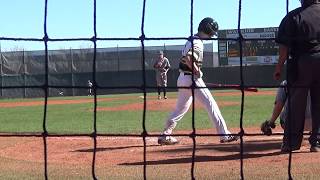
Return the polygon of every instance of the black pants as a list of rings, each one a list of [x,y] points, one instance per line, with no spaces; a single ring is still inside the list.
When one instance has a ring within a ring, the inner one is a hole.
[[[306,107],[308,91],[310,90],[311,102],[312,126],[312,133],[309,139],[310,145],[315,145],[317,140],[317,135],[319,127],[320,121],[320,52],[319,55],[315,55],[311,56],[310,55],[299,58],[297,66],[298,72],[297,78],[293,82],[289,82],[289,100],[288,98],[289,106],[289,121],[285,123],[284,142],[293,148],[296,147],[300,147],[303,137],[303,133]]]
[[[166,96],[166,87],[163,86],[163,87],[158,86],[158,94],[160,97],[161,91],[162,88],[164,96]]]

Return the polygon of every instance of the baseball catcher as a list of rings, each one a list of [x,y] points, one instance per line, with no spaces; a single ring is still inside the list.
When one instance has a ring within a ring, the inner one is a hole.
[[[264,121],[261,125],[260,128],[261,128],[261,132],[266,135],[271,135],[272,133],[272,129],[276,128],[276,124],[275,122],[280,115],[280,124],[283,130],[284,128],[285,130],[285,123],[287,122],[288,116],[288,106],[286,84],[287,86],[287,82],[286,80],[282,82],[281,83],[279,88],[278,88],[272,114],[269,120]],[[312,127],[311,108],[310,106],[311,102],[310,95],[308,95],[307,105],[306,108],[305,119],[304,130],[309,131],[311,131]]]

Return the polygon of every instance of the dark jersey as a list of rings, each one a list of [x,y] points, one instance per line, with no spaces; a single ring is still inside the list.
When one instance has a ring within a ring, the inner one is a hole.
[[[313,4],[307,7],[301,7],[294,10],[288,13],[283,19],[279,27],[278,35],[276,39],[277,43],[285,45],[289,48],[289,52],[292,57],[298,57],[304,54],[311,54],[320,52],[320,4]]]

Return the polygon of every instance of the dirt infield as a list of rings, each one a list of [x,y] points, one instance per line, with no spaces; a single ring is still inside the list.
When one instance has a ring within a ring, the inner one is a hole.
[[[197,179],[240,179],[241,156],[243,160],[243,170],[245,179],[288,179],[288,172],[289,154],[280,153],[281,136],[247,136],[243,137],[243,155],[240,154],[241,146],[240,140],[229,144],[219,144],[219,137],[196,137],[194,175]],[[144,151],[143,139],[130,137],[98,137],[94,167],[96,175],[99,179],[143,179]],[[93,139],[88,137],[48,137],[46,142],[49,179],[92,179],[94,143]],[[44,179],[44,142],[42,137],[0,137],[0,179]],[[161,146],[157,144],[157,136],[160,132],[153,132],[154,137],[146,137],[146,179],[191,179],[192,156],[194,144],[190,137],[177,137],[181,142],[173,146]],[[320,153],[310,153],[306,139],[300,150],[292,153],[291,169],[294,179],[320,179]],[[147,110],[156,111],[172,109],[175,104],[176,99],[156,100],[156,97],[148,96]],[[141,110],[143,98],[138,97],[131,97],[137,99],[141,102],[106,108],[99,107],[101,111],[114,111]],[[31,101],[33,102],[0,103],[0,107],[8,108],[22,106],[38,106],[43,105],[43,101]],[[59,104],[92,103],[94,99],[77,99],[73,100],[49,100],[47,104]],[[275,91],[263,91],[256,93],[248,92],[245,96],[266,95],[274,95]],[[213,96],[240,96],[241,92],[218,92]],[[258,127],[245,128],[245,133],[260,133]],[[129,97],[120,97],[118,98],[98,98],[98,101],[112,101]],[[240,102],[224,102],[220,101],[219,106],[236,105]],[[207,130],[197,130],[197,133],[216,133],[212,128]],[[190,134],[192,131],[179,131],[178,134]],[[235,128],[230,131],[234,133],[239,132],[239,128]],[[274,132],[283,132],[281,128],[277,127]]]
[[[101,172],[102,169],[110,169],[127,177],[138,177],[142,175],[143,159],[143,151],[144,151],[142,138],[122,137],[97,137],[97,153],[95,165],[99,173],[104,177],[110,177],[115,175],[107,172]],[[282,154],[279,149],[281,142],[281,136],[246,136],[243,140],[243,163],[247,177],[260,177],[256,175],[272,175],[281,179],[287,176],[288,154]],[[207,177],[215,177],[209,173],[213,170],[217,174],[228,179],[232,179],[239,173],[240,165],[240,141],[228,144],[220,144],[217,137],[196,137],[196,153],[195,164],[197,175],[201,179]],[[93,141],[91,138],[75,137],[51,137],[47,139],[48,159],[48,166],[54,169],[63,167],[69,169],[66,175],[72,172],[84,173],[90,176],[91,174],[89,170],[92,165],[93,150]],[[158,146],[156,137],[148,137],[146,140],[146,165],[151,168],[148,172],[160,171],[173,167],[182,170],[187,174],[179,176],[183,179],[189,179],[193,144],[191,139],[187,137],[178,137],[180,144],[172,146]],[[21,162],[36,163],[41,166],[44,162],[43,147],[44,147],[42,138],[28,138],[2,137],[0,141],[0,159],[10,160],[12,162]],[[293,166],[292,173],[297,177],[304,175],[316,170],[318,174],[320,169],[319,162],[319,153],[309,153],[309,145],[305,142],[299,151],[295,152],[292,159]],[[256,128],[248,128],[245,133],[257,133],[260,131]],[[169,179],[176,179],[178,174],[171,172]],[[24,174],[30,172],[33,168],[23,168]],[[9,167],[18,169],[23,167],[12,167],[13,166],[21,166],[13,163]],[[196,131],[199,133],[210,133],[211,130]],[[177,133],[191,133],[187,131],[181,131]],[[137,173],[134,168],[141,168]],[[306,176],[312,178],[314,176],[311,174]],[[81,169],[87,169],[87,171],[81,172]],[[276,129],[277,132],[281,132],[281,129]],[[154,175],[149,174],[151,178]],[[232,174],[232,178],[228,176]]]
[[[48,137],[48,146],[49,162],[53,163],[91,165],[91,154],[93,151],[93,141],[91,138],[79,137]],[[105,162],[98,162],[106,165],[139,164],[139,159],[142,157],[129,155],[131,154],[126,152],[128,150],[141,153],[143,150],[143,143],[142,138],[136,137],[100,137],[98,140],[98,144],[97,151],[104,161]],[[1,142],[10,142],[9,139],[13,139],[14,143],[2,144],[2,149],[0,153],[0,156],[12,159],[34,162],[43,162],[43,143],[42,138],[26,138],[1,138]],[[277,136],[266,136],[264,137],[245,137],[245,149],[249,152],[257,151],[274,152],[279,151],[281,137]],[[236,152],[240,150],[238,146],[240,141],[228,144],[219,144],[219,141],[217,137],[200,137],[196,139],[196,141],[199,148],[202,153],[212,154],[209,151],[210,148],[204,148],[204,146],[212,146],[212,150],[228,153],[228,151],[232,151]],[[149,151],[157,154],[156,158],[163,159],[166,155],[166,153],[159,153],[159,151],[170,151],[174,149],[185,148],[190,149],[192,144],[190,137],[177,137],[181,140],[179,144],[174,146],[158,146],[156,137],[150,137],[146,139],[148,151]],[[271,142],[276,143],[272,146],[260,146],[257,144],[262,144],[265,142]],[[258,132],[255,128],[251,128],[246,131],[248,133],[256,133]],[[307,145],[306,143],[302,148],[300,152],[308,152]],[[211,130],[199,130],[198,133],[210,133]],[[187,134],[192,132],[190,131],[179,131],[179,134],[185,133]],[[256,147],[251,145],[257,143]],[[260,162],[264,164],[268,162]]]
[[[27,101],[25,102],[0,102],[0,107],[7,108],[13,107],[32,106],[42,106],[44,105],[44,101]],[[52,105],[71,104],[92,103],[94,102],[93,98],[91,99],[82,99],[62,100],[57,100],[49,99],[48,101],[48,105]],[[138,98],[143,99],[143,95],[139,97],[126,97],[106,98],[97,98],[97,101],[100,102],[114,101],[124,99],[136,99]],[[248,96],[270,95],[274,95],[276,93],[273,91],[261,91],[257,92],[245,92],[245,95]],[[241,92],[216,92],[218,93],[213,93],[214,96],[241,96]],[[159,103],[159,101],[152,101],[156,99],[156,96],[147,96],[147,99],[150,99],[149,104],[152,110],[155,110],[155,107],[157,107]],[[136,109],[141,109],[140,105],[139,103],[137,108],[132,105],[125,109],[128,110],[131,108]],[[168,99],[168,104],[175,104],[176,99],[175,98],[173,99]],[[235,105],[233,104],[228,104],[228,102],[224,102],[226,103],[221,103],[222,107],[224,105]],[[119,110],[123,110],[122,108],[121,106]],[[103,110],[109,110],[107,109],[100,109]],[[112,110],[117,110],[113,108]]]
[[[166,111],[174,109],[174,108],[176,104],[176,99],[170,99],[159,101],[160,100],[151,99],[147,101],[146,110],[149,111]],[[99,111],[140,111],[144,108],[142,103],[133,103],[129,104],[111,107],[100,107],[96,109]],[[237,102],[233,102],[227,101],[228,102],[220,101],[219,100],[218,104],[220,107],[225,106],[239,105],[241,103]],[[198,103],[196,103],[196,107],[202,108],[202,106]]]

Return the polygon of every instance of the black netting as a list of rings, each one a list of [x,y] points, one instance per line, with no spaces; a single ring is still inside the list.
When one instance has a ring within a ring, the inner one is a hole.
[[[147,169],[146,144],[146,137],[155,135],[148,134],[146,127],[146,97],[148,88],[156,88],[148,85],[148,77],[145,70],[153,68],[147,65],[153,64],[152,57],[154,51],[148,51],[145,46],[145,41],[152,40],[188,40],[188,37],[179,37],[151,38],[145,37],[144,28],[146,0],[143,1],[141,24],[141,33],[140,37],[134,38],[106,38],[98,37],[96,30],[96,0],[94,0],[93,12],[94,16],[93,32],[94,36],[90,38],[58,39],[51,39],[47,32],[47,10],[48,1],[45,0],[44,24],[44,37],[40,39],[34,38],[11,38],[1,37],[0,40],[11,41],[32,41],[43,42],[45,49],[44,53],[40,52],[36,55],[30,55],[31,52],[22,52],[13,54],[7,53],[1,53],[1,95],[5,94],[9,97],[33,97],[34,94],[44,96],[44,108],[42,128],[42,134],[1,134],[1,136],[37,136],[43,138],[44,154],[44,178],[48,180],[48,174],[47,137],[52,136],[87,136],[92,137],[94,146],[93,148],[92,167],[92,178],[97,179],[95,167],[97,153],[97,136],[114,136],[139,137],[143,138],[144,146],[143,169],[144,179],[147,179],[146,174]],[[143,131],[139,134],[134,135],[106,134],[97,134],[97,92],[109,90],[119,91],[120,88],[127,89],[133,89],[138,92],[142,92],[144,97],[142,125]],[[88,86],[84,83],[89,79],[93,81],[94,101],[94,106],[93,131],[89,134],[63,134],[59,135],[49,134],[47,130],[47,104],[48,96],[58,94],[62,90],[67,95],[82,94],[86,94]],[[243,136],[258,136],[262,134],[246,134],[243,128],[244,95],[244,89],[251,86],[244,84],[244,77],[245,73],[242,69],[251,67],[243,67],[242,59],[243,55],[243,44],[247,39],[243,38],[241,31],[241,23],[242,1],[239,0],[238,15],[238,32],[239,38],[231,38],[223,40],[236,41],[239,43],[240,55],[240,68],[236,67],[230,70],[239,73],[240,80],[234,80],[241,90],[241,107],[239,123],[240,132],[232,135],[240,136],[240,175],[241,179],[245,179],[243,171]],[[141,41],[141,49],[132,51],[126,54],[123,58],[121,53],[113,52],[102,52],[97,49],[97,41],[113,41],[132,40]],[[57,51],[48,53],[48,42],[55,42],[57,41],[89,41],[93,43],[93,48],[89,50],[73,50],[68,54]],[[191,179],[195,179],[194,169],[195,165],[196,141],[196,136],[219,136],[222,134],[198,134],[195,127],[195,105],[193,101],[192,108],[192,126],[193,132],[190,134],[177,134],[173,136],[183,136],[192,138],[193,142],[193,147],[191,173]],[[109,82],[106,85],[103,80],[105,78],[103,73],[104,69],[112,69],[114,84]],[[193,28],[193,0],[190,0],[190,35],[194,35]],[[125,81],[115,74],[120,70],[125,72],[132,78]],[[117,60],[120,58],[124,61],[128,60],[132,66],[122,67]],[[290,151],[289,157],[288,172],[289,179],[292,179],[291,172],[291,162],[292,156]],[[133,58],[138,62],[133,62],[132,57],[138,53],[141,55],[141,59]],[[7,66],[16,66],[16,72],[10,70]],[[116,82],[122,81],[124,86],[118,87]],[[274,87],[270,84],[259,86],[262,87]],[[126,72],[126,70],[139,70],[134,73],[130,72]],[[73,73],[75,74],[61,74],[60,71]],[[177,51],[173,51],[172,55],[178,57]],[[211,57],[211,53],[205,53],[204,56]],[[172,66],[177,68],[178,64],[173,63]],[[217,40],[220,38],[213,38],[210,40]],[[289,1],[287,0],[287,13]],[[175,89],[178,87],[170,87],[169,88]],[[252,82],[253,84],[263,82]],[[92,62],[87,60],[92,58]],[[209,65],[213,61],[208,61]],[[140,83],[142,86],[135,85]],[[196,89],[193,85],[192,90]],[[271,38],[268,40],[275,40]]]

